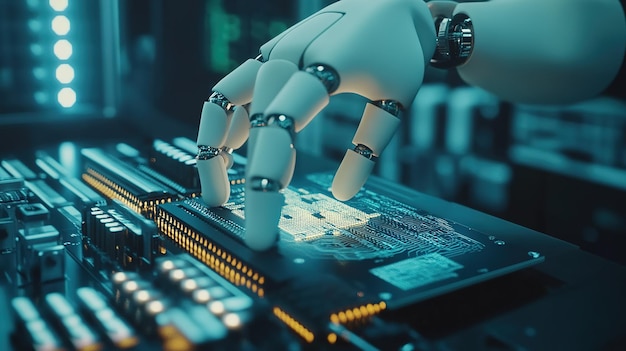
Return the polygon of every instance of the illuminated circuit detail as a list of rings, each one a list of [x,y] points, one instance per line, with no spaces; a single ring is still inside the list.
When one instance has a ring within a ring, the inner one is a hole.
[[[205,264],[214,271],[237,286],[244,287],[260,297],[264,297],[265,293],[264,289],[265,277],[257,272],[239,259],[206,237],[191,229],[185,224],[162,209],[158,209],[156,220],[158,230],[191,255]]]
[[[274,315],[286,325],[300,336],[309,343],[312,343],[315,339],[315,335],[307,328],[301,324],[301,323],[278,307],[274,307],[273,310]]]
[[[285,197],[285,204],[279,226],[281,230],[281,243],[302,249],[303,254],[311,258],[332,258],[350,261],[390,257],[407,252],[410,258],[436,252],[446,257],[452,257],[483,250],[485,245],[458,232],[451,223],[446,220],[418,210],[412,207],[371,191],[363,191],[357,194],[353,200],[343,203],[324,194],[306,189],[289,187],[283,190]],[[200,200],[191,199],[184,202],[196,210],[205,218],[225,229],[232,235],[243,237],[244,230],[242,226],[203,205]],[[242,220],[244,217],[244,193],[231,193],[230,202],[223,206]],[[308,179],[320,185],[322,189],[328,189],[333,175],[310,175]]]
[[[153,218],[155,213],[156,207],[158,205],[170,202],[176,199],[173,195],[165,195],[161,197],[147,200],[142,200],[136,194],[91,168],[87,168],[86,172],[82,174],[82,179],[88,184],[108,198],[118,200],[137,213],[148,217],[149,218]]]
[[[370,303],[352,308],[349,308],[339,312],[330,315],[330,322],[334,324],[338,324],[347,325],[362,322],[367,320],[371,317],[380,313],[386,309],[386,302],[382,301],[378,303]]]
[[[284,192],[286,205],[283,207],[282,216],[279,224],[279,228],[292,236],[295,241],[310,241],[328,235],[339,235],[341,230],[348,230],[366,224],[369,219],[380,216],[379,212],[369,214],[349,206],[321,193],[310,193],[303,189],[294,190],[287,188]],[[223,206],[242,219],[244,218],[243,203],[235,204],[231,202]]]

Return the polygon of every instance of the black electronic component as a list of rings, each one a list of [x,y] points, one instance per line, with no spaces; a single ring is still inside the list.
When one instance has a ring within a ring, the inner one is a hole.
[[[178,198],[175,191],[150,179],[136,170],[134,168],[99,149],[90,148],[80,151],[86,161],[85,171],[82,176],[83,180],[105,196],[111,199],[117,199],[134,211],[147,217],[151,218],[157,205],[173,201]]]
[[[18,236],[17,266],[23,277],[26,281],[35,282],[39,282],[59,279],[63,278],[64,270],[64,247],[59,244],[59,232],[53,225],[37,225],[19,229]]]
[[[0,206],[0,254],[4,254],[9,253],[14,251],[16,243],[15,240],[17,232],[17,223],[11,214],[10,215],[9,209]]]
[[[199,193],[200,187],[200,183],[196,167],[195,153],[182,149],[164,141],[158,139],[153,142],[150,158],[150,165],[155,169],[190,191]]]
[[[188,197],[195,197],[200,195],[200,183],[196,163],[197,146],[195,142],[189,139],[183,137],[179,137],[170,142],[157,139],[153,141],[150,157],[150,169],[140,164],[139,169],[172,187]],[[245,183],[245,167],[246,159],[236,154],[232,154],[233,162],[232,166],[228,171],[228,176],[231,186],[239,185]]]
[[[119,201],[113,200],[110,205],[85,208],[83,212],[83,224],[82,228],[83,238],[83,259],[99,270],[105,268],[113,268],[117,270],[131,270],[149,267],[156,256],[164,254],[165,250],[161,244],[161,240],[154,223],[132,211]]]
[[[28,189],[24,187],[24,181],[20,178],[16,178],[11,175],[0,166],[0,254],[6,254],[15,251],[17,234],[18,229],[16,211],[17,205],[23,204],[27,203],[29,194]]]

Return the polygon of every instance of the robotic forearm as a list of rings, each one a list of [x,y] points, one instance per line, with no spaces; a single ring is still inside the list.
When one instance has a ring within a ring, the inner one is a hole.
[[[508,101],[523,103],[544,104],[555,104],[570,103],[598,95],[609,85],[618,72],[623,61],[626,44],[626,23],[623,10],[618,0],[493,0],[488,2],[455,4],[447,1],[435,1],[428,3],[437,25],[437,50],[431,62],[436,67],[456,67],[460,75],[468,84],[480,87]]]
[[[246,244],[255,250],[264,250],[273,246],[278,239],[277,228],[284,199],[280,190],[289,184],[295,165],[294,137],[328,104],[330,95],[348,92],[358,94],[369,100],[353,140],[354,149],[348,150],[337,172],[332,187],[333,196],[341,200],[350,199],[364,184],[375,163],[397,129],[403,109],[409,106],[421,85],[426,64],[457,69],[464,80],[510,101],[532,103],[563,103],[590,97],[602,91],[611,81],[619,69],[626,46],[626,22],[618,0],[494,0],[487,2],[457,4],[451,1],[391,0],[342,0],[332,4],[295,25],[261,47],[259,57],[247,61],[215,85],[212,95],[203,107],[198,136],[198,168],[204,201],[211,206],[220,206],[228,200],[230,186],[225,172],[231,163],[230,153],[248,140],[248,167],[246,173]]]

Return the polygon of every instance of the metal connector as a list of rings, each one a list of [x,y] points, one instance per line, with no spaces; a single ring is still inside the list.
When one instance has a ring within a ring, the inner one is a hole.
[[[435,20],[435,24],[437,33],[437,45],[435,53],[430,62],[434,67],[441,68],[451,68],[461,65],[466,62],[471,54],[473,47],[474,38],[472,21],[466,14],[458,14],[451,18],[439,18]]]

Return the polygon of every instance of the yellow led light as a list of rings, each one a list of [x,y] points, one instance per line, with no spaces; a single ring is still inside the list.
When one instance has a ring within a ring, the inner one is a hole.
[[[115,343],[115,346],[121,349],[125,349],[130,348],[135,346],[139,343],[139,339],[136,337],[130,336],[123,339],[119,340]]]
[[[347,310],[345,313],[347,318],[350,322],[354,320],[354,315],[351,310]]]
[[[273,311],[276,316],[284,323],[309,343],[314,342],[314,334],[300,323],[292,317],[277,307],[274,307]]]
[[[360,309],[361,314],[365,317],[367,317],[369,314],[369,312],[365,306],[361,306]]]
[[[334,333],[329,333],[327,339],[330,344],[335,344],[337,340],[337,335]]]

